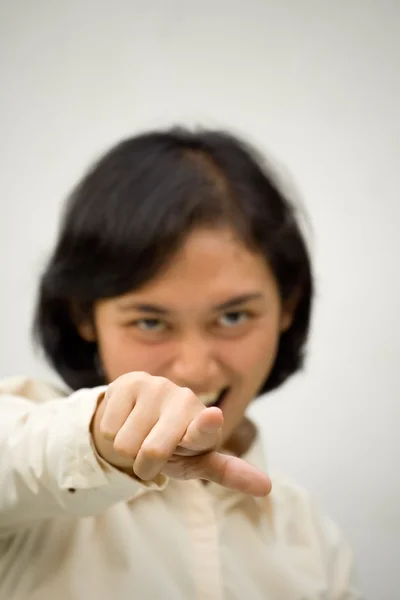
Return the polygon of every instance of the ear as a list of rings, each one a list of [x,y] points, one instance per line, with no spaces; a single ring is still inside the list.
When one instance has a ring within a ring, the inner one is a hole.
[[[96,334],[96,330],[91,317],[87,312],[82,310],[82,308],[76,303],[72,300],[69,307],[71,317],[76,328],[79,334],[82,339],[88,342],[95,342],[97,338]]]
[[[79,334],[85,341],[90,342],[95,342],[96,340],[96,334],[95,329],[92,323],[88,321],[83,322],[79,323],[76,326]]]
[[[291,326],[292,326],[295,314],[300,298],[300,292],[295,292],[291,298],[285,302],[282,308],[281,317],[281,333],[288,331]]]
[[[291,326],[293,322],[294,315],[294,311],[290,311],[286,309],[282,310],[280,328],[281,333],[283,333],[287,331]]]

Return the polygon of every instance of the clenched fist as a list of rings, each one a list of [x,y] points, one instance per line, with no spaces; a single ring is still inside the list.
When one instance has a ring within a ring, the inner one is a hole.
[[[128,472],[132,469],[134,474],[142,480],[150,480],[160,473],[179,479],[205,479],[256,496],[265,496],[271,490],[271,482],[266,475],[240,458],[222,454],[214,449],[219,446],[223,421],[222,411],[216,407],[206,407],[189,389],[179,387],[166,379],[138,372],[122,375],[109,386],[95,413],[92,426],[92,435],[98,453],[109,463]]]

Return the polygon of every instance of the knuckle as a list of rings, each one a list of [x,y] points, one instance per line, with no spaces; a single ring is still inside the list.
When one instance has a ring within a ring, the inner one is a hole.
[[[113,393],[115,389],[115,382],[111,382],[113,383],[108,384],[107,388],[106,388],[104,396],[106,400],[110,398],[110,397]]]
[[[106,439],[111,441],[115,439],[116,435],[116,432],[106,425],[101,424],[99,428],[100,433],[102,437]]]
[[[116,453],[122,456],[130,457],[132,455],[132,451],[130,447],[123,441],[116,438],[115,440],[114,438],[113,448]]]
[[[126,383],[126,380],[124,375],[122,375],[110,383],[109,383],[107,387],[106,394],[107,399],[116,394],[121,388],[125,387]]]
[[[167,390],[171,389],[174,385],[171,381],[166,378],[159,376],[152,376],[152,381],[156,387],[163,390]]]
[[[153,376],[150,382],[153,392],[155,396],[160,399],[165,399],[170,397],[175,394],[176,390],[179,390],[178,386],[172,382],[168,379],[160,376]]]
[[[125,382],[130,380],[132,374],[130,373],[124,373],[118,377],[112,382],[111,382],[109,387],[111,386],[115,387],[114,388],[124,384]]]
[[[112,391],[121,387],[136,385],[139,383],[147,381],[151,377],[148,373],[139,371],[132,371],[134,372],[125,373],[121,375],[116,379],[108,386]]]
[[[159,376],[155,376],[150,374],[146,372],[141,371],[130,374],[132,376],[130,382],[132,386],[139,387],[140,390],[143,387],[154,393],[158,391],[166,392],[173,384],[165,378]]]
[[[190,388],[184,387],[185,388],[180,388],[180,396],[183,402],[188,403],[196,403],[196,405],[199,401],[197,397],[195,395]]]
[[[135,382],[139,381],[140,382],[144,381],[145,382],[149,381],[152,377],[151,376],[148,372],[142,371],[136,371],[129,374],[131,378]]]
[[[189,388],[181,388],[178,393],[176,397],[177,403],[179,405],[179,409],[186,415],[188,419],[192,420],[204,407],[200,400],[195,395]]]
[[[141,447],[141,452],[146,459],[152,459],[158,461],[167,461],[170,457],[170,453],[167,449],[160,446],[156,446],[155,444],[148,444],[144,443]]]

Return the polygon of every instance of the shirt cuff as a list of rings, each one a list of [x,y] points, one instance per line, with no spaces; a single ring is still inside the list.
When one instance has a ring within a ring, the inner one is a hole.
[[[72,493],[82,491],[97,490],[120,499],[131,498],[141,492],[148,490],[161,490],[166,486],[168,478],[161,474],[149,481],[143,481],[136,477],[133,472],[131,476],[119,470],[100,457],[95,448],[90,431],[90,425],[99,401],[107,387],[102,386],[96,388],[79,390],[63,401],[70,404],[69,410],[60,411],[61,419],[49,443],[59,446],[61,442],[63,449],[61,461],[60,454],[50,452],[50,456],[58,456],[58,481],[59,487]]]

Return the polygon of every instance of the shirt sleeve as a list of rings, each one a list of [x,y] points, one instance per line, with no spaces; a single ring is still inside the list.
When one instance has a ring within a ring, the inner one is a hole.
[[[363,596],[356,590],[354,582],[355,578],[352,551],[337,525],[319,511],[309,494],[301,488],[277,477],[276,486],[273,480],[273,491],[271,495],[276,533],[277,537],[287,550],[291,558],[290,562],[295,572],[301,573],[313,586],[313,593],[323,590],[323,597],[329,600],[363,600]]]
[[[108,464],[96,453],[90,432],[90,424],[100,396],[105,390],[101,388],[83,389],[65,398],[59,398],[38,404],[19,396],[4,394],[0,395],[0,536],[30,525],[36,521],[68,514],[80,517],[101,513],[115,503],[128,500],[147,489],[163,489],[167,479],[161,474],[149,482],[143,482],[122,472]]]

